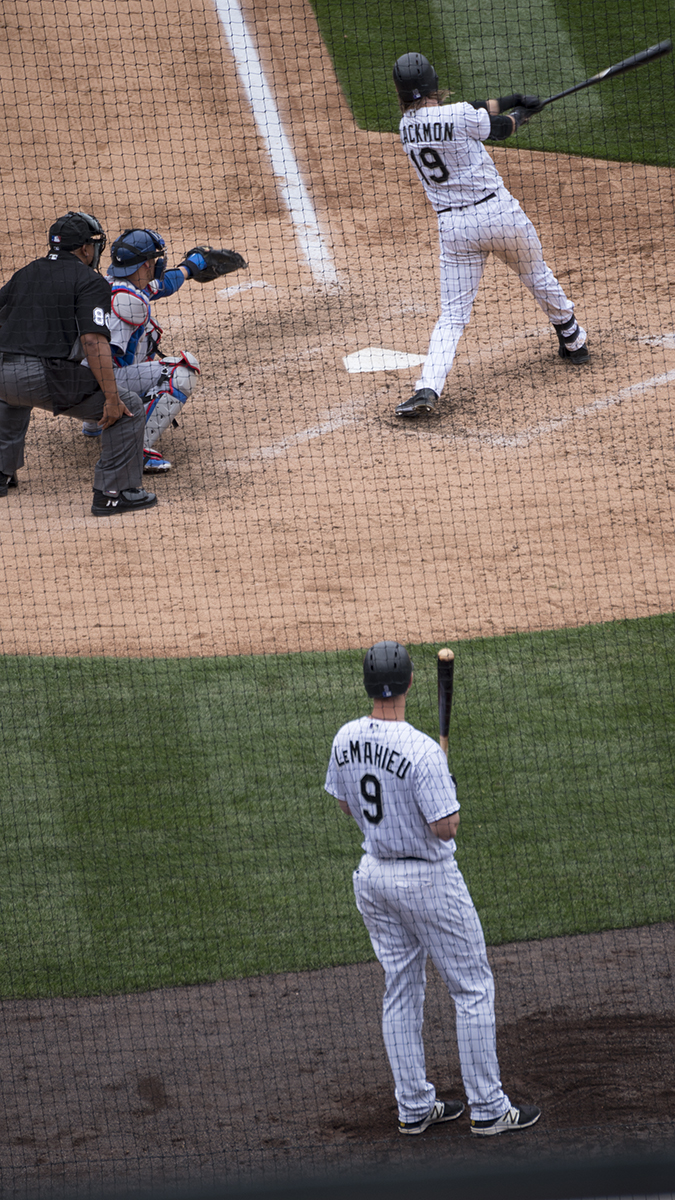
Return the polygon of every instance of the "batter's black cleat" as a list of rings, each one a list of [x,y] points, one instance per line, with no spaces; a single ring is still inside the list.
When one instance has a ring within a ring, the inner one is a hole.
[[[446,1102],[437,1100],[427,1117],[415,1122],[403,1122],[399,1120],[398,1127],[399,1133],[406,1135],[413,1135],[420,1134],[432,1125],[451,1121],[460,1117],[464,1111],[464,1104],[460,1102]]]
[[[430,388],[424,388],[415,392],[411,398],[398,405],[395,411],[396,415],[402,417],[413,417],[417,416],[421,413],[430,413],[434,411],[434,406],[440,397]]]
[[[157,496],[140,488],[124,489],[118,492],[104,492],[94,488],[94,500],[91,510],[92,514],[98,516],[105,516],[143,511],[152,507],[157,504]]]
[[[15,475],[10,475],[0,472],[0,497],[7,495],[8,489],[17,487],[18,485]]]
[[[470,1125],[471,1133],[478,1136],[491,1136],[507,1132],[515,1131],[529,1127],[535,1124],[541,1116],[541,1110],[534,1106],[523,1105],[519,1107],[511,1107],[501,1117],[486,1121],[479,1121],[471,1120]]]
[[[576,365],[581,365],[586,363],[590,360],[590,355],[587,343],[584,343],[581,347],[574,351],[567,350],[567,347],[561,344],[558,352],[560,357],[569,361]]]
[[[575,365],[581,365],[587,363],[590,357],[587,341],[581,346],[573,350],[569,348],[569,343],[576,341],[580,333],[577,320],[573,317],[562,325],[554,325],[559,343],[559,356]]]

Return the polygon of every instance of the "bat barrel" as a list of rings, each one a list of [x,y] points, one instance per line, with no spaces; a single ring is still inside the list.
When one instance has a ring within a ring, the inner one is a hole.
[[[454,653],[448,648],[439,651],[437,662],[439,727],[441,745],[447,752],[449,727],[452,701],[454,666]]]
[[[621,62],[609,68],[604,74],[604,78],[610,78],[615,75],[621,74],[645,64],[665,55],[671,52],[672,48],[672,42],[669,38],[647,49],[629,57]]]
[[[542,101],[542,107],[562,98],[575,93],[607,79],[617,76],[635,68],[645,65],[671,52],[673,43],[670,39],[666,39],[651,47],[607,68],[584,82],[572,86]]]

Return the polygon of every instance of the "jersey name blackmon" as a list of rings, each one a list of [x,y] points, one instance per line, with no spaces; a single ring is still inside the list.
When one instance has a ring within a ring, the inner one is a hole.
[[[451,141],[453,137],[453,124],[446,122],[426,122],[421,124],[417,123],[413,125],[404,125],[401,131],[401,138],[403,145],[427,142],[438,142]]]
[[[491,128],[490,116],[484,108],[475,109],[468,102],[439,105],[430,104],[415,111],[408,111],[402,117],[399,130],[402,145],[423,184],[428,199],[437,211],[470,205],[492,193],[504,190],[503,182],[489,154],[482,144],[482,140],[490,136]]]
[[[341,750],[335,745],[334,756],[338,767],[346,766],[357,761],[365,765],[369,764],[376,767],[380,767],[401,779],[405,778],[411,766],[411,761],[399,752],[377,742],[365,741],[361,744],[358,740],[353,743],[350,739],[349,747]]]

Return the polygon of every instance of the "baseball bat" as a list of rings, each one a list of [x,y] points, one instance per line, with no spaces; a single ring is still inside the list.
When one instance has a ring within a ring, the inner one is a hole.
[[[566,96],[591,86],[599,82],[619,75],[648,63],[671,52],[673,43],[670,39],[666,39],[645,50],[631,56],[614,65],[609,67],[583,82],[573,86],[542,101],[542,107]]]
[[[449,743],[449,729],[453,692],[454,660],[454,652],[448,648],[443,648],[438,652],[437,665],[440,744],[443,751],[447,754]]]

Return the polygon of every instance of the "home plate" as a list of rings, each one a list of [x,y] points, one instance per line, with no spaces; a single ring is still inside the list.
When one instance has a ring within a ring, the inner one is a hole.
[[[342,360],[345,368],[349,373],[361,373],[403,369],[418,366],[425,362],[425,356],[405,353],[378,347],[369,347],[349,355]]]

